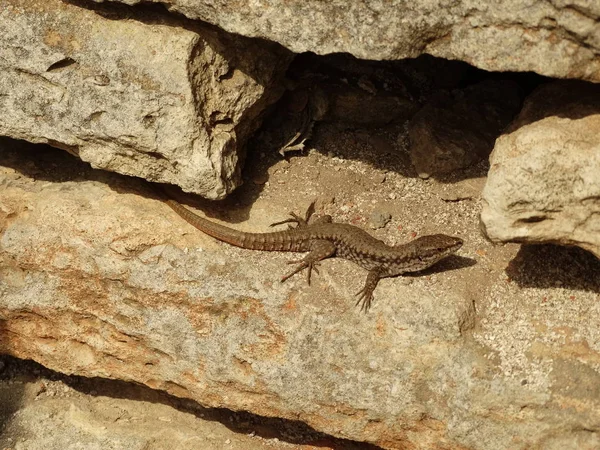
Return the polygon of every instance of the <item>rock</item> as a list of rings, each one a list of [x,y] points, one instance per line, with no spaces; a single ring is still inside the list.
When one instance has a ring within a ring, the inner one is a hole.
[[[377,211],[373,211],[369,217],[369,227],[372,229],[378,229],[383,228],[390,222],[392,218],[391,214],[387,211],[375,210]]]
[[[206,0],[199,2],[184,0],[151,0],[188,17],[211,23],[229,32],[276,41],[298,54],[309,51],[321,54],[348,52],[359,58],[374,60],[392,60],[413,57],[425,53],[444,58],[463,61],[488,71],[532,71],[546,76],[600,81],[600,7],[597,1],[582,0],[567,2],[506,0],[501,2],[483,2],[466,0],[449,5],[442,1],[392,2],[354,1],[349,8],[347,0],[335,0],[324,2],[292,2],[272,0],[268,2],[228,2],[220,0]],[[147,3],[147,0],[112,0],[131,5]]]
[[[230,450],[270,450],[281,447],[281,437],[294,436],[298,445],[284,444],[290,450],[303,448],[301,443],[320,440],[326,448],[337,448],[349,442],[334,439],[310,430],[301,424],[228,411],[205,409],[191,401],[178,399],[158,391],[154,391],[143,386],[97,378],[70,377],[44,369],[39,377],[32,374],[38,364],[0,355],[0,364],[7,360],[8,371],[0,379],[0,419],[2,426],[0,437],[0,449],[29,450],[39,449],[52,450],[79,449],[91,450],[124,449],[132,450],[193,449],[222,449],[225,442],[231,442],[226,447]],[[267,438],[260,437],[266,429],[274,433]]]
[[[378,91],[373,93],[357,88],[335,86],[328,90],[330,97],[331,105],[325,120],[329,121],[366,127],[373,127],[382,126],[392,122],[400,122],[408,119],[414,115],[418,109],[418,104],[408,98],[401,96]]]
[[[467,167],[487,157],[492,150],[496,138],[519,110],[521,103],[518,85],[511,81],[487,80],[463,89],[457,89],[448,93],[442,91],[431,99],[413,118],[409,123],[410,151],[412,162],[420,177],[426,178],[432,175],[444,174],[458,169]]]
[[[302,275],[283,284],[276,280],[287,269],[288,254],[266,253],[233,248],[201,234],[179,218],[144,185],[129,178],[92,169],[66,153],[0,140],[0,352],[35,361],[62,373],[129,381],[197,401],[202,405],[300,421],[335,436],[374,443],[387,448],[464,448],[483,449],[543,447],[547,443],[575,442],[584,448],[598,442],[594,424],[599,423],[600,398],[597,394],[600,315],[589,313],[597,307],[598,277],[589,276],[589,289],[568,290],[581,266],[571,256],[563,273],[542,265],[541,274],[565,281],[559,293],[544,307],[541,288],[523,289],[517,285],[536,271],[514,269],[516,282],[506,282],[505,262],[482,255],[474,266],[431,272],[424,276],[383,280],[377,288],[375,305],[369,314],[360,314],[354,306],[354,293],[363,286],[365,273],[347,261],[325,261],[310,287]],[[286,211],[285,204],[273,205],[269,194],[253,203],[250,223],[233,224],[238,229],[262,231]],[[465,211],[459,220],[472,233],[477,221]],[[298,193],[290,186],[285,201],[298,200]],[[214,217],[215,206],[202,208],[209,217]],[[541,264],[555,262],[556,258],[543,257]],[[473,236],[465,245],[474,251]],[[163,436],[172,436],[169,426]]]
[[[507,128],[506,133],[511,133],[526,125],[551,116],[566,117],[575,119],[591,115],[598,114],[598,106],[600,102],[600,90],[596,84],[572,80],[553,81],[542,85],[528,96],[519,114]]]
[[[523,242],[534,243],[545,242],[580,246],[600,257],[600,86],[577,82],[554,82],[542,86],[528,98],[522,112],[511,127],[512,132],[499,138],[490,159],[491,166],[483,194],[484,204],[481,215],[481,221],[484,232],[492,240],[498,242]]]
[[[181,186],[184,190],[215,199],[222,198],[240,184],[240,163],[244,142],[260,124],[259,113],[282,93],[277,84],[290,59],[284,51],[237,36],[230,36],[188,21],[133,11],[93,11],[58,0],[6,0],[0,11],[0,134],[30,141],[46,143],[64,149],[99,168]]]
[[[243,410],[262,415],[303,421],[316,429],[347,438],[380,443],[392,448],[416,438],[444,442],[450,439],[445,429],[429,418],[431,406],[446,403],[439,393],[429,391],[427,378],[442,370],[457,384],[463,376],[461,359],[467,357],[460,344],[462,324],[472,313],[472,304],[447,288],[446,283],[426,289],[415,282],[409,287],[386,280],[377,287],[378,310],[368,316],[357,312],[351,292],[334,294],[321,278],[308,287],[303,276],[282,284],[277,281],[290,255],[268,254],[238,249],[215,242],[177,218],[151,192],[113,174],[102,174],[84,168],[74,159],[57,152],[56,167],[41,159],[48,172],[22,168],[38,158],[13,149],[10,141],[0,154],[0,336],[0,352],[35,361],[63,373],[132,381],[182,397],[193,398],[205,406]],[[391,309],[402,309],[395,322],[386,322]],[[256,211],[267,223],[278,219]],[[426,360],[418,349],[430,348]],[[348,289],[357,291],[363,279]],[[408,429],[396,426],[399,422],[408,423]],[[34,171],[39,182],[29,176]]]
[[[440,186],[440,189],[438,194],[441,199],[447,202],[459,202],[465,200],[469,200],[478,199],[480,196],[486,181],[486,177],[480,177],[476,178],[469,178],[450,184],[444,184]]]

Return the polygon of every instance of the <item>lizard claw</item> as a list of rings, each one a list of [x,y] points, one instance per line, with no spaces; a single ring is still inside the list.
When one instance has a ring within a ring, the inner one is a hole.
[[[371,293],[367,293],[365,287],[358,292],[354,295],[358,296],[358,299],[355,305],[356,307],[360,304],[362,304],[360,308],[361,312],[367,313],[371,306],[372,300],[373,302],[373,296],[371,291]]]
[[[301,263],[298,267],[291,272],[286,275],[282,277],[281,282],[283,282],[302,270],[308,267],[308,263],[300,261],[289,261],[288,264],[291,264],[299,262]]]
[[[296,214],[292,212],[288,213],[290,214],[291,218],[281,221],[270,224],[270,227],[274,227],[280,225],[288,223],[292,224],[296,224],[296,227],[306,226],[308,224],[306,219],[300,217]],[[290,227],[291,229],[291,224]]]
[[[319,271],[317,267],[319,263],[318,262],[314,262],[309,264],[307,274],[307,281],[308,285],[310,285],[311,277],[311,272],[314,270],[318,275],[319,273]]]
[[[368,275],[364,286],[356,295],[358,299],[355,306],[361,305],[361,312],[367,313],[371,306],[373,299],[373,292],[376,287],[381,276],[381,269],[377,268],[371,270]]]
[[[313,201],[309,206],[305,214],[304,222],[308,224],[309,220],[314,213],[315,211],[315,201]]]
[[[336,249],[335,245],[331,242],[323,240],[316,240],[310,244],[311,248],[310,253],[301,259],[297,260],[288,261],[288,264],[300,264],[292,272],[284,276],[281,280],[282,282],[304,269],[308,269],[307,274],[307,281],[310,286],[312,271],[319,273],[317,267],[320,261],[333,255]]]
[[[317,273],[319,273],[317,267],[319,263],[317,262],[307,262],[303,260],[294,260],[292,261],[288,261],[288,264],[293,264],[300,263],[300,265],[294,270],[288,274],[281,278],[281,282],[285,281],[297,273],[305,269],[308,269],[307,274],[307,282],[309,286],[310,284],[312,271],[314,270]]]
[[[288,213],[291,217],[282,221],[277,222],[270,224],[270,227],[274,227],[280,225],[288,223],[289,224],[296,224],[296,227],[302,227],[307,226],[311,217],[315,211],[315,202],[313,201],[309,206],[305,214],[304,218],[300,216],[293,212]]]

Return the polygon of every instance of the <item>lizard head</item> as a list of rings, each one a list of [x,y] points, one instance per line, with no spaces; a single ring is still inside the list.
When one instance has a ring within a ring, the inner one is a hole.
[[[435,234],[421,237],[409,243],[414,253],[416,261],[415,270],[422,270],[431,266],[446,257],[454,253],[462,247],[463,243],[462,239],[441,234]]]

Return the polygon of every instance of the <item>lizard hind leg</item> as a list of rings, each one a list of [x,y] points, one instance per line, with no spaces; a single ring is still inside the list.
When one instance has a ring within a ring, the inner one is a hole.
[[[361,312],[367,313],[371,306],[373,299],[373,292],[377,285],[381,276],[380,269],[376,268],[369,271],[364,287],[357,293],[358,299],[355,306],[361,305]]]
[[[270,227],[278,226],[283,224],[295,224],[297,228],[308,226],[309,220],[314,213],[315,209],[315,202],[313,201],[308,207],[304,217],[301,217],[293,212],[288,213],[291,217],[285,220],[277,222],[270,224]],[[291,225],[288,228],[293,228]]]
[[[311,246],[311,251],[303,259],[289,261],[288,264],[299,264],[293,271],[282,277],[281,282],[283,282],[302,270],[307,269],[307,281],[310,286],[312,270],[318,273],[317,265],[323,260],[335,254],[336,248],[332,242],[325,240],[316,240]]]
[[[273,223],[268,226],[273,227],[284,224],[290,224],[289,228],[291,229],[299,227],[303,227],[308,225],[307,221],[296,214],[292,212],[290,214],[291,217],[282,221],[276,222]],[[297,227],[293,227],[291,224],[295,224],[296,226]]]

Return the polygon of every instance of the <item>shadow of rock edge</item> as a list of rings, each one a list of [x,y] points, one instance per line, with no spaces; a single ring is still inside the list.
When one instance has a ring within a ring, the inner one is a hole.
[[[380,447],[364,443],[335,438],[315,430],[302,422],[259,416],[242,411],[233,411],[217,408],[204,408],[195,401],[171,396],[164,392],[151,389],[142,385],[122,381],[62,374],[46,368],[30,360],[23,360],[7,355],[0,355],[0,442],[10,448],[15,439],[26,438],[31,449],[43,443],[43,436],[26,436],[29,430],[15,428],[10,420],[11,415],[41,399],[55,399],[56,392],[51,392],[49,396],[45,396],[48,383],[63,383],[76,391],[90,401],[94,411],[98,409],[106,414],[106,410],[102,410],[102,402],[113,411],[117,406],[110,399],[123,399],[139,403],[142,408],[147,403],[167,406],[176,411],[192,415],[199,421],[218,422],[236,433],[257,435],[266,439],[277,439],[286,443],[298,445],[312,445],[318,447],[357,449],[362,448],[376,450]],[[61,399],[72,405],[81,405],[68,390],[64,392],[59,385],[54,384],[50,389],[59,391]],[[47,404],[35,426],[45,426],[48,412]],[[118,406],[120,416],[136,413],[127,411],[131,404],[123,403]],[[103,426],[105,432],[111,434],[111,423],[104,422],[100,421],[89,426]],[[7,428],[11,431],[10,436],[13,440],[3,441],[7,436],[2,431]],[[168,411],[162,410],[167,413],[165,419],[165,428],[169,428]],[[115,424],[115,433],[120,433],[119,428],[123,424]],[[139,423],[143,425],[145,418],[140,416]],[[98,436],[101,442],[104,437]]]
[[[25,391],[25,385],[21,383],[7,383],[9,376],[7,372],[7,368],[9,357],[5,355],[0,354],[0,437],[3,431],[9,424],[14,413],[18,411],[24,401]],[[4,321],[0,318],[0,340],[6,339]],[[0,348],[3,346],[0,343]]]
[[[522,287],[549,288],[563,287],[571,289],[600,293],[600,260],[591,253],[577,247],[568,247],[550,244],[523,244],[516,255],[509,263],[506,272],[510,279]]]

